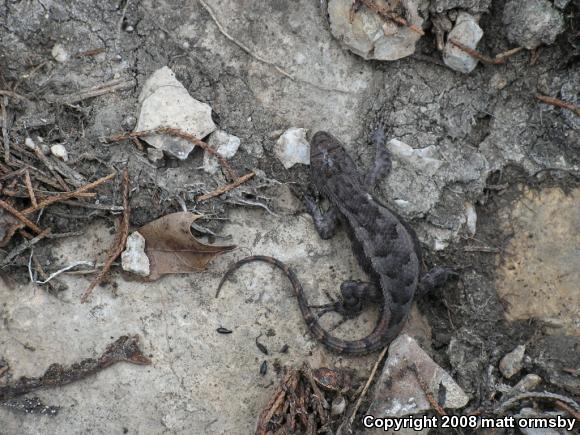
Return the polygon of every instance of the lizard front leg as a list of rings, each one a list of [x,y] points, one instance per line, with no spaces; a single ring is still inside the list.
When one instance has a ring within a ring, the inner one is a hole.
[[[417,292],[417,297],[421,297],[427,293],[435,288],[443,285],[450,277],[454,276],[458,276],[458,273],[453,270],[448,268],[438,266],[433,268],[424,274],[421,278],[418,285]]]
[[[316,229],[322,239],[326,240],[333,237],[336,231],[338,220],[338,213],[335,207],[331,206],[326,212],[322,212],[313,197],[309,195],[305,195],[304,198],[305,205],[308,212],[312,217]]]

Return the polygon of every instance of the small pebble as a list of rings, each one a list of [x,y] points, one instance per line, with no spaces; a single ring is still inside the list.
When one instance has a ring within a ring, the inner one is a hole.
[[[56,144],[50,147],[51,152],[55,157],[59,158],[64,161],[68,161],[68,153],[65,147],[61,144]]]
[[[137,121],[136,117],[132,115],[129,115],[125,116],[121,123],[122,128],[126,131],[132,131],[136,125]]]
[[[523,360],[525,352],[525,345],[519,345],[512,351],[504,356],[499,363],[499,367],[500,371],[505,378],[509,379],[520,372],[523,367]]]
[[[53,57],[57,62],[62,63],[67,61],[69,57],[68,53],[62,44],[61,44],[56,43],[53,47],[51,51],[51,53]]]
[[[130,25],[126,27],[125,30],[126,32],[130,33],[134,31],[134,27]]]
[[[25,142],[24,142],[26,147],[33,150],[36,149],[36,145],[34,141],[29,137],[26,137]]]
[[[331,410],[331,415],[335,416],[343,414],[346,408],[346,401],[343,396],[339,395],[332,401]]]
[[[528,374],[521,379],[507,394],[511,396],[522,393],[531,391],[541,384],[542,378],[535,374]]]

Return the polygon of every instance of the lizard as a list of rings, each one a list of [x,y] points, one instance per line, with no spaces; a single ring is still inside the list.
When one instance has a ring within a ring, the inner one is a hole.
[[[330,205],[327,211],[323,212],[314,197],[309,194],[303,195],[306,209],[313,219],[314,224],[322,239],[329,239],[335,234],[338,222],[342,223],[348,233],[354,253],[360,265],[370,278],[370,282],[347,280],[341,284],[341,300],[317,307],[309,306],[302,286],[292,269],[277,259],[269,256],[252,256],[244,258],[233,264],[224,275],[217,289],[216,296],[227,279],[242,265],[255,261],[266,262],[282,270],[290,281],[303,317],[312,336],[332,351],[348,354],[359,355],[370,353],[386,347],[399,333],[407,320],[413,299],[444,283],[448,278],[456,273],[448,268],[436,267],[425,273],[422,272],[422,255],[419,242],[413,229],[394,211],[379,201],[370,193],[380,179],[388,175],[392,166],[390,153],[385,145],[385,133],[383,128],[378,128],[373,135],[376,152],[375,165],[364,178],[339,140],[325,131],[316,132],[311,140],[310,163],[310,180],[315,192],[327,199]],[[353,340],[344,340],[332,335],[319,324],[319,317],[326,312],[336,311],[346,318],[356,317],[368,302],[379,304],[380,310],[379,318],[372,332],[365,337]],[[322,313],[315,313],[312,308],[322,308]]]

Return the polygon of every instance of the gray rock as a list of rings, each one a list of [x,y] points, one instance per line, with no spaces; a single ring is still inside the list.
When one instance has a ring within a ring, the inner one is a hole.
[[[531,391],[541,384],[542,378],[535,374],[528,374],[521,379],[517,384],[505,394],[509,397],[514,396],[522,393]]]
[[[310,164],[310,145],[306,138],[306,129],[293,127],[285,131],[279,138],[274,147],[274,152],[276,156],[282,163],[286,169],[290,168],[297,163],[306,164],[306,165]]]
[[[392,139],[387,143],[387,147],[395,157],[406,162],[418,170],[428,175],[434,175],[441,166],[443,162],[436,157],[438,156],[437,149],[433,146],[428,146],[424,148],[415,149],[403,142],[396,139]]]
[[[525,345],[519,345],[511,352],[505,355],[501,360],[499,364],[499,368],[503,376],[508,379],[512,378],[515,375],[520,372],[523,366],[523,360],[525,352]]]
[[[533,49],[543,44],[552,44],[558,35],[564,31],[564,19],[561,13],[554,8],[551,3],[546,0],[511,0],[506,3],[504,10],[503,21],[506,31],[507,38],[513,43],[520,45],[528,49]]]
[[[387,360],[376,387],[368,413],[378,418],[383,417],[399,417],[431,410],[431,406],[425,395],[422,384],[433,397],[443,397],[445,401],[441,404],[445,408],[455,409],[464,407],[469,399],[462,389],[457,385],[450,375],[435,363],[420,347],[414,339],[404,333],[391,343]],[[411,363],[415,366],[416,370],[409,369]],[[417,380],[417,372],[421,379],[421,383]]]
[[[362,6],[350,21],[352,0],[329,0],[328,5],[328,12],[332,34],[349,50],[366,59],[389,60],[395,60],[414,54],[416,42],[420,39],[421,35],[410,28],[384,19]],[[401,3],[405,9],[404,16],[411,24],[421,28],[424,19],[419,15],[416,0],[407,0]]]
[[[150,263],[145,251],[145,238],[138,232],[136,231],[128,236],[125,249],[121,255],[122,265],[123,270],[142,276],[149,276],[150,272]]]
[[[193,135],[200,140],[216,129],[215,125],[211,117],[211,107],[191,97],[183,85],[176,79],[174,73],[166,66],[153,73],[144,85],[139,97],[140,111],[136,128],[137,131],[153,129],[160,127],[174,127]],[[143,139],[154,147],[165,151],[182,160],[186,159],[195,146],[186,140],[164,135],[153,135]]]
[[[226,132],[218,129],[209,136],[208,143],[218,154],[227,159],[233,157],[237,152],[241,142],[239,138]],[[204,154],[203,168],[207,173],[214,174],[220,166],[217,159],[206,151]]]
[[[149,161],[159,167],[161,166],[164,160],[164,155],[163,150],[151,147],[147,149],[147,156]]]
[[[457,41],[468,47],[475,49],[483,34],[482,30],[473,16],[464,12],[459,12],[455,25],[448,35],[448,39],[443,52],[443,60],[446,65],[459,72],[467,74],[474,70],[477,65],[478,60],[468,54],[451,43],[449,40],[452,39]]]
[[[123,118],[121,125],[124,130],[129,131],[133,130],[137,122],[137,120],[135,116],[131,115],[128,115]]]
[[[491,0],[433,0],[430,6],[430,10],[434,13],[441,13],[448,10],[456,9],[460,9],[468,11],[471,13],[483,13],[488,11],[491,4]]]

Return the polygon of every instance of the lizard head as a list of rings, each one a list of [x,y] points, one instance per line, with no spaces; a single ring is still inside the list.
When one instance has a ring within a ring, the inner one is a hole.
[[[342,170],[341,165],[345,158],[346,152],[339,140],[327,132],[321,131],[315,133],[311,141],[310,160],[311,170],[316,172],[318,174],[322,173],[327,177],[334,175]]]

